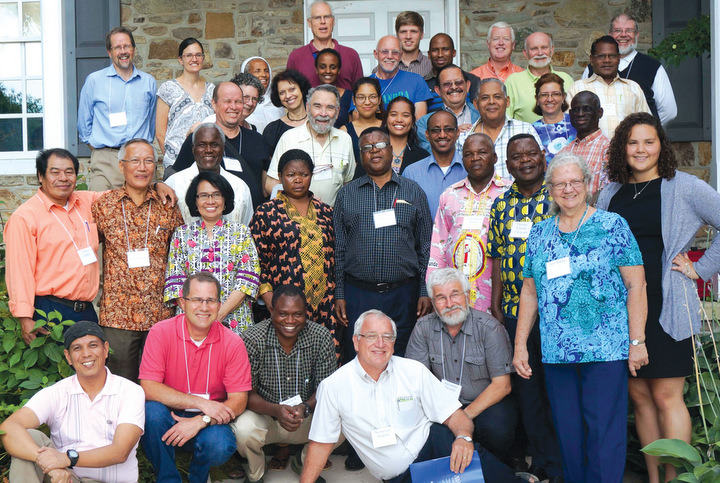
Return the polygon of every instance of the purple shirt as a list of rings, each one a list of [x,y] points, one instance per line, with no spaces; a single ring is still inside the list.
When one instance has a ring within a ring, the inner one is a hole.
[[[335,83],[338,88],[352,89],[352,86],[356,80],[363,76],[362,65],[358,54],[354,49],[340,45],[337,40],[333,39],[334,49],[340,54],[342,67]],[[315,69],[315,55],[318,51],[311,42],[294,50],[289,56],[286,67],[288,69],[294,69],[300,72],[307,77],[312,87],[315,87],[321,84]]]

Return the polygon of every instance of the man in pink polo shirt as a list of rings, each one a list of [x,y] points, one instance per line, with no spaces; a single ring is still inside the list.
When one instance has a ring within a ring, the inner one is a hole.
[[[242,339],[218,321],[220,283],[209,272],[198,272],[188,277],[184,283],[179,303],[184,314],[157,323],[149,330],[139,372],[140,385],[144,389],[147,401],[145,406],[147,431],[142,438],[143,448],[155,471],[158,481],[182,481],[175,464],[175,449],[185,450],[193,453],[188,478],[191,483],[206,483],[210,467],[223,464],[231,457],[236,448],[235,438],[228,424],[245,410],[249,391],[252,387],[248,356]]]
[[[110,348],[102,330],[95,322],[81,321],[69,327],[64,336],[65,354],[67,361],[75,370],[76,374],[43,389],[30,399],[27,404],[4,421],[0,428],[4,448],[12,457],[9,480],[23,483],[49,481],[76,481],[80,478],[111,483],[138,482],[138,468],[136,450],[144,425],[144,393],[138,385],[111,373],[104,365]],[[46,423],[50,429],[50,438],[35,428]]]

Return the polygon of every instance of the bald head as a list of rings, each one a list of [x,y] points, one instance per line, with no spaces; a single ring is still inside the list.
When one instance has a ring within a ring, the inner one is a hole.
[[[374,52],[374,56],[378,61],[378,73],[380,78],[388,78],[396,73],[399,68],[399,63],[402,53],[400,43],[397,37],[388,35],[381,38],[378,42],[377,47]]]
[[[523,54],[528,61],[529,67],[537,69],[546,69],[551,63],[554,50],[552,38],[548,34],[541,32],[536,32],[529,35],[526,39]]]

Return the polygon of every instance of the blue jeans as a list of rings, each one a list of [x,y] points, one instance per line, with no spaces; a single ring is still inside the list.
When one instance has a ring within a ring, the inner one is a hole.
[[[169,408],[157,401],[145,401],[145,431],[141,439],[142,446],[148,459],[152,464],[157,477],[157,483],[173,482],[182,483],[180,474],[176,467],[175,460],[175,449],[194,453],[189,469],[188,482],[193,483],[206,483],[211,467],[223,464],[230,458],[236,449],[235,438],[229,425],[214,425],[201,430],[196,436],[180,447],[168,445],[160,439],[175,423]],[[186,417],[192,417],[198,414],[184,411],[173,411],[177,416]]]

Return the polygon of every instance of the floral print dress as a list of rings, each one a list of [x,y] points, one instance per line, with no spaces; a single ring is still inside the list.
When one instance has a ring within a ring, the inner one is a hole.
[[[225,302],[232,291],[239,290],[247,295],[241,304],[222,321],[238,334],[253,323],[251,305],[251,299],[256,298],[259,284],[260,269],[257,252],[249,229],[241,223],[220,219],[212,228],[212,240],[209,239],[205,223],[202,219],[182,226],[176,229],[170,246],[164,291],[164,301],[169,302],[182,296],[182,284],[189,275],[202,271],[211,272],[221,284],[221,302]],[[178,313],[182,312],[178,305]]]

